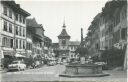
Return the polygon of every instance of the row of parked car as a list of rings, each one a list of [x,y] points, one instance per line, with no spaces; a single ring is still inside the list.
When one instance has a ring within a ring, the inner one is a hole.
[[[14,61],[10,64],[8,66],[8,71],[12,70],[16,70],[21,71],[26,69],[27,68],[28,68],[26,64],[24,64],[26,63],[20,60],[15,60],[17,61]],[[28,67],[31,68],[35,68],[40,67],[40,63],[41,62],[37,61],[30,66]]]
[[[8,71],[12,70],[16,70],[21,71],[26,69],[27,68],[26,64],[22,61],[21,60],[17,60],[15,61],[14,61],[10,64],[8,66]],[[65,63],[61,61],[59,61],[53,60],[55,61],[51,60],[48,60],[47,63],[48,66],[53,66],[58,64],[62,64],[61,65]],[[35,68],[40,66],[40,65],[39,61],[37,61],[31,65],[30,68]]]

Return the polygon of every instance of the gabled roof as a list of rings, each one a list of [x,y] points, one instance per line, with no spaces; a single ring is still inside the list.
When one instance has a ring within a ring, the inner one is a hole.
[[[80,45],[80,42],[78,41],[70,41],[69,43],[70,47],[72,45]]]
[[[26,22],[27,26],[32,27],[37,27],[35,28],[39,27],[42,28],[43,31],[45,31],[42,25],[43,24],[38,24],[35,18],[29,18],[31,19],[26,19]]]

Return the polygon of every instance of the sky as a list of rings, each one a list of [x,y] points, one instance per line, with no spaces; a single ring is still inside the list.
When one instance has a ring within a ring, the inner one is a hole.
[[[83,28],[83,36],[85,37],[87,33],[87,30],[93,20],[93,19],[96,15],[102,11],[102,7],[104,7],[107,0],[27,0],[29,1],[21,0],[16,0],[16,3],[19,4],[20,4],[21,8],[22,8],[31,14],[32,15],[28,18],[32,18],[34,17],[39,24],[42,24],[45,30],[45,35],[52,39],[52,42],[58,42],[58,40],[57,36],[61,33],[62,29],[62,26],[65,20],[66,27],[66,30],[71,37],[70,41],[80,41],[81,35],[81,28]]]

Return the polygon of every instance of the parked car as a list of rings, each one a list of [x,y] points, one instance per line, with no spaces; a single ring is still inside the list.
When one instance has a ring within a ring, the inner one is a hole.
[[[64,63],[61,61],[59,61],[56,63],[62,65]]]
[[[50,66],[56,65],[56,62],[54,61],[49,61],[48,64]]]
[[[25,70],[26,68],[26,63],[25,65],[23,61],[13,61],[12,63],[8,65],[8,70],[15,70],[15,69],[19,71],[21,70]]]

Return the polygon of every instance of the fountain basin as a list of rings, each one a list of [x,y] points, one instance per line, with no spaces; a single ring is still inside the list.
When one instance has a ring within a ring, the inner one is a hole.
[[[58,76],[69,77],[97,77],[106,76],[110,75],[108,74],[103,73],[102,69],[102,65],[92,64],[76,64],[72,65],[66,65],[66,68],[64,72],[61,72],[63,73]]]

